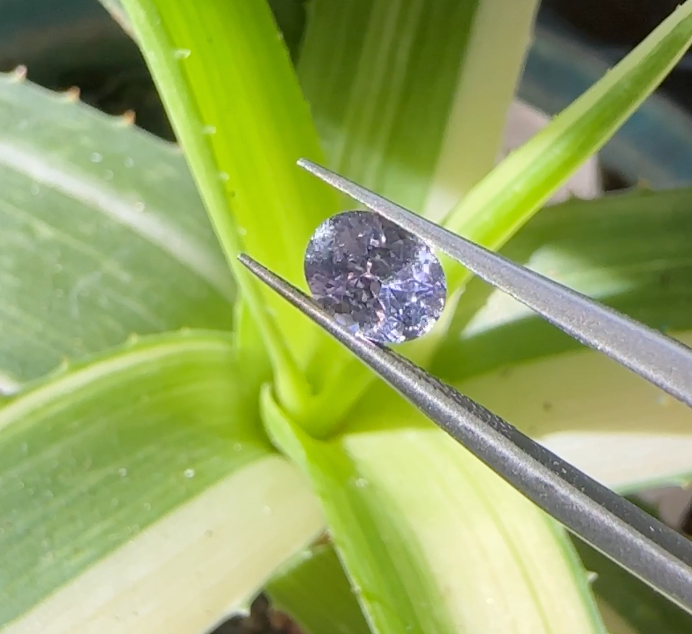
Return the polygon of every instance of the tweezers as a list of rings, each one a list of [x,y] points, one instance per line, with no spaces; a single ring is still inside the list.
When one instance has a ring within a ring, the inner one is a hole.
[[[350,333],[308,296],[243,253],[238,258],[255,275],[354,353],[358,358],[434,422],[519,491],[580,538],[692,614],[692,542],[525,435],[509,423],[388,348]],[[551,280],[463,238],[314,163],[301,158],[298,164],[324,181],[443,252],[492,285],[515,298],[582,343],[604,353],[678,399],[692,407],[692,351],[664,335]]]

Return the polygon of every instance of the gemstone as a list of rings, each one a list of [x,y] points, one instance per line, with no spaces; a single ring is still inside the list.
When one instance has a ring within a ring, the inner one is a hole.
[[[440,263],[427,245],[412,234],[377,214],[365,211],[348,211],[329,218],[318,227],[308,245],[305,257],[305,275],[314,300],[333,316],[335,320],[353,333],[380,343],[399,343],[419,337],[429,332],[442,313],[446,298],[446,280]]]

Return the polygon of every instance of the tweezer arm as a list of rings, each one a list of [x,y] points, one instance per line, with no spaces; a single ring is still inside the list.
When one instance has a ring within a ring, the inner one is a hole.
[[[310,161],[301,158],[299,165],[326,182],[450,256],[487,282],[521,302],[580,342],[609,356],[692,408],[692,350],[664,335],[585,296],[463,238]]]
[[[238,257],[248,269],[352,351],[368,366],[442,428],[527,497],[577,535],[688,611],[692,613],[692,543],[532,440],[482,406],[431,376],[423,370],[389,350],[350,333],[303,293],[246,255]]]

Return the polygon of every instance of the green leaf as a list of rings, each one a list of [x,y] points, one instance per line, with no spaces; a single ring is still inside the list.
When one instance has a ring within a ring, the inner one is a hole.
[[[309,5],[309,14],[298,66],[300,80],[324,145],[329,167],[404,204],[420,207],[424,204],[443,141],[460,69],[478,6],[478,0],[460,3],[453,0],[440,1],[431,9],[424,0],[400,1],[365,0],[343,3],[316,0]]]
[[[436,220],[443,218],[495,165],[502,149],[503,133],[507,129],[509,109],[522,72],[526,54],[531,43],[536,12],[539,2],[535,0],[480,0],[475,14],[455,88],[455,93],[441,148],[437,160],[433,179],[422,213]]]
[[[445,0],[432,5],[424,0],[360,0],[343,3],[316,0],[309,4],[309,17],[298,66],[299,76],[324,145],[329,167],[405,205],[438,216],[494,165],[500,146],[508,109],[530,35],[536,0],[465,1]],[[328,340],[320,350],[310,368],[310,380],[324,393],[315,411],[321,426],[329,430],[371,382],[371,375],[338,345]]]
[[[602,354],[591,351],[575,351],[536,360],[511,368],[505,368],[455,384],[457,388],[532,436],[540,439],[547,446],[573,464],[609,486],[626,493],[646,486],[685,484],[692,476],[692,412],[682,404]],[[677,337],[688,345],[692,345],[692,332]]]
[[[583,542],[575,538],[573,540],[580,557],[588,569],[597,575],[593,584],[594,591],[602,603],[615,613],[637,634],[679,634],[683,632],[692,632],[692,616]]]
[[[268,0],[292,56],[294,56],[302,35],[304,24],[304,11],[301,0]],[[120,0],[98,0],[121,27],[130,37],[134,38],[130,23]]]
[[[240,607],[260,589],[275,568],[306,546],[322,527],[322,517],[318,506],[302,475],[286,461],[275,455],[267,455],[229,475],[161,519],[67,584],[1,631],[5,634],[24,634],[28,632],[49,632],[53,634],[69,634],[75,632],[127,632],[131,634],[186,634],[209,631],[235,607]]]
[[[352,415],[350,427],[342,437],[325,442],[309,438],[278,409],[267,390],[262,394],[263,416],[275,442],[307,471],[322,502],[330,532],[373,632],[553,632],[562,634],[604,632],[587,585],[586,576],[563,532],[544,514],[393,393],[379,384]]]
[[[309,634],[328,634],[336,629],[342,634],[367,634],[369,630],[332,544],[324,543],[305,551],[288,563],[265,587],[274,607],[291,616],[300,625],[301,630]],[[610,634],[676,634],[692,630],[692,617],[583,542],[572,537],[576,549],[583,563],[595,577],[592,586],[599,609]]]
[[[433,372],[533,436],[538,437],[570,461],[611,486],[626,490],[646,484],[686,481],[692,474],[692,417],[688,409],[601,354],[587,350],[513,300],[477,280],[472,280],[463,296],[454,323],[433,364]],[[692,239],[691,190],[662,192],[633,192],[611,195],[595,201],[572,201],[543,210],[501,250],[505,255],[655,327],[675,332],[689,343],[692,326],[692,263],[688,246]]]
[[[295,61],[297,57],[305,26],[306,13],[304,4],[304,0],[268,0],[268,3],[271,8],[282,36],[291,55],[291,59]]]
[[[0,508],[5,509],[0,520],[0,624],[6,625],[69,582],[78,584],[85,606],[71,615],[59,615],[63,620],[96,618],[99,601],[118,603],[115,597],[105,597],[92,589],[112,586],[133,591],[138,575],[130,567],[146,552],[147,575],[173,553],[155,542],[156,522],[163,520],[181,534],[188,532],[189,553],[181,541],[181,570],[194,566],[195,541],[205,535],[194,528],[207,521],[203,514],[195,521],[181,509],[206,491],[219,487],[242,508],[255,509],[256,502],[238,487],[241,480],[258,499],[272,497],[271,487],[282,487],[268,478],[282,472],[292,483],[301,517],[292,516],[289,539],[295,549],[305,545],[322,523],[311,494],[306,498],[298,481],[277,466],[268,470],[256,488],[243,476],[234,484],[232,478],[273,454],[258,425],[255,396],[244,388],[231,339],[225,335],[193,331],[145,339],[41,382],[0,409]],[[233,524],[244,536],[233,549],[247,549],[246,539],[256,540],[258,527],[236,520]],[[260,529],[272,539],[287,527],[272,521]],[[79,584],[83,575],[102,584]],[[209,507],[196,505],[198,512],[209,513]],[[271,570],[265,561],[261,568],[266,576]],[[256,588],[244,584],[243,591],[249,594]],[[217,514],[210,521],[228,523]],[[271,563],[274,567],[283,557],[274,557]],[[179,520],[169,520],[177,513],[183,513]],[[37,608],[44,618],[51,612]],[[224,609],[234,596],[225,597]],[[31,623],[39,617],[24,615]],[[273,507],[267,506],[264,515],[270,515]],[[143,605],[153,597],[140,597]],[[66,596],[74,596],[73,590],[65,589]]]
[[[692,330],[692,261],[689,246],[692,241],[692,189],[657,192],[640,191],[612,194],[593,201],[571,201],[547,208],[537,215],[501,251],[503,255],[651,326],[666,331]],[[467,286],[449,331],[432,364],[432,371],[446,380],[456,381],[527,361],[580,348],[579,344],[517,302],[475,278]]]
[[[336,195],[330,188],[301,171],[295,164],[301,155],[320,160],[318,140],[288,56],[265,0],[230,1],[210,0],[203,3],[175,2],[164,0],[123,0],[145,57],[196,180],[221,243],[279,371],[277,380],[290,382],[289,392],[302,390],[286,345],[302,364],[314,344],[319,332],[268,289],[261,289],[236,261],[236,255],[243,250],[293,282],[301,285],[303,252],[315,225],[336,211]],[[276,314],[276,324],[265,311],[265,301]]]
[[[456,153],[455,179],[471,184],[492,168],[498,154],[507,113],[528,44],[536,2],[532,0],[468,1],[444,0],[432,6],[424,1],[359,0],[343,4],[317,0],[309,4],[309,17],[298,66],[300,80],[322,138],[330,167],[358,182],[417,210],[424,206],[441,160],[449,163],[448,150]],[[461,143],[469,154],[462,158],[459,149]],[[484,97],[480,111],[479,96]]]
[[[336,631],[340,634],[370,634],[369,628],[335,551],[330,544],[324,543],[313,547],[291,561],[275,575],[265,588],[274,607],[291,616],[306,634],[332,634]]]
[[[184,327],[227,329],[232,325],[233,283],[183,160],[177,148],[134,128],[128,118],[110,118],[77,102],[76,94],[56,95],[23,81],[20,73],[0,75],[0,289],[0,392],[14,392],[21,383],[45,374],[67,357],[81,357],[123,342],[131,333],[148,334]]]
[[[449,215],[445,223],[448,228],[492,249],[500,248],[570,176],[584,161],[601,147],[627,118],[656,87],[686,51],[692,41],[692,2],[688,1],[676,10],[633,51],[602,79],[552,121],[546,128],[508,158],[464,198]],[[449,285],[455,287],[469,276],[456,266]]]
[[[264,587],[274,607],[291,616],[300,625],[301,630],[309,634],[328,634],[336,629],[343,634],[367,634],[369,630],[334,549],[329,543],[324,543],[307,550],[290,562]],[[692,617],[583,542],[572,537],[576,549],[583,563],[595,577],[592,585],[599,609],[610,634],[676,634],[692,630]]]

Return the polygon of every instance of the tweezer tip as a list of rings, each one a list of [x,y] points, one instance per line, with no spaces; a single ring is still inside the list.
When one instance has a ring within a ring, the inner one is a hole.
[[[245,253],[240,253],[237,257],[238,261],[247,269],[256,276],[262,278],[261,274],[264,267],[251,257]]]
[[[252,269],[254,265],[258,263],[255,260],[245,253],[241,253],[237,255],[238,261],[243,264],[246,268]]]
[[[330,174],[329,170],[314,162],[308,159],[304,158],[300,158],[297,162],[298,166],[315,175],[322,178],[326,175]]]
[[[248,255],[245,253],[240,253],[237,257],[238,261],[252,274],[261,281],[272,288],[280,294],[285,296],[281,288],[281,282],[284,282],[278,276]]]

